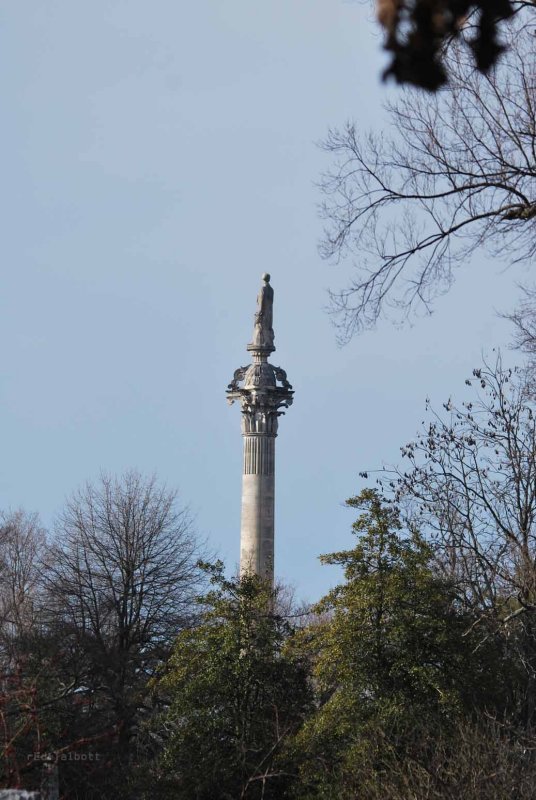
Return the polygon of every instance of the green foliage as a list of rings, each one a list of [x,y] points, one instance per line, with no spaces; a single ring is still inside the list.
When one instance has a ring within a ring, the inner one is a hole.
[[[80,800],[112,796],[132,800],[300,800],[426,800],[530,798],[536,776],[536,740],[519,709],[526,706],[524,663],[514,653],[528,651],[516,642],[531,635],[529,612],[510,594],[503,602],[508,625],[498,626],[484,613],[476,614],[453,579],[446,578],[433,547],[417,531],[403,526],[396,505],[384,501],[376,491],[366,490],[346,504],[361,513],[354,525],[355,547],[320,557],[323,563],[343,567],[344,579],[315,606],[299,629],[281,612],[281,599],[258,576],[226,581],[222,563],[201,565],[211,584],[175,640],[171,656],[156,674],[140,675],[139,713],[128,737],[122,737],[116,714],[100,682],[100,662],[58,625],[37,627],[12,645],[19,656],[15,682],[5,688],[0,709],[4,728],[3,782],[38,787],[41,768],[26,757],[36,749],[52,753],[99,751],[99,762],[59,763],[62,793]],[[161,639],[169,654],[172,642]]]
[[[496,688],[489,676],[493,644],[475,653],[475,640],[468,629],[470,621],[457,610],[452,586],[436,575],[432,567],[432,550],[416,531],[403,531],[396,507],[383,504],[377,492],[368,489],[347,502],[347,506],[364,510],[352,527],[359,540],[353,549],[322,556],[322,563],[342,565],[346,581],[332,590],[316,607],[320,622],[303,634],[308,646],[316,655],[314,672],[318,693],[318,707],[294,741],[297,755],[302,761],[302,785],[295,796],[301,798],[345,798],[382,796],[376,790],[386,768],[386,753],[408,754],[417,739],[421,750],[427,733],[441,726],[445,731],[470,704],[488,702]]]
[[[299,727],[310,701],[306,665],[297,652],[287,644],[292,633],[288,624],[273,611],[275,596],[259,578],[247,576],[236,582],[223,580],[222,564],[211,568],[214,589],[202,599],[204,609],[199,626],[179,634],[166,674],[159,681],[159,691],[168,695],[171,706],[161,722],[171,732],[160,767],[160,792],[168,791],[173,798],[188,800],[218,800],[244,798],[282,798],[290,782],[289,765],[283,754],[285,742]]]

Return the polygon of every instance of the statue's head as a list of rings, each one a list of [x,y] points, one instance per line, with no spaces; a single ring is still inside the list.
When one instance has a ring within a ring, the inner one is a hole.
[[[265,283],[268,283],[270,280],[270,274],[266,273],[263,273],[262,278]]]

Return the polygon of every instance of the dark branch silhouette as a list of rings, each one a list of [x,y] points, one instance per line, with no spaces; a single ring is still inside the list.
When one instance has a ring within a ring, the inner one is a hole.
[[[462,48],[456,47],[451,51],[452,81],[444,91],[429,97],[411,89],[387,108],[392,122],[392,134],[360,133],[353,122],[338,130],[331,130],[323,146],[333,157],[333,165],[320,182],[324,198],[322,213],[327,225],[321,247],[322,256],[336,260],[354,256],[355,276],[345,288],[330,294],[341,341],[374,324],[388,309],[402,320],[419,306],[428,309],[435,296],[447,290],[452,283],[454,267],[468,260],[473,252],[483,247],[492,255],[512,262],[529,261],[536,252],[536,51],[531,30],[518,24],[511,32],[516,44],[509,49],[500,67],[483,77],[472,69]]]

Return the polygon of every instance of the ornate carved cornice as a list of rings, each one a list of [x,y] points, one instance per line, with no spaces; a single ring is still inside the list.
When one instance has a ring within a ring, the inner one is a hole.
[[[227,398],[230,405],[239,400],[242,413],[242,431],[244,435],[254,435],[277,436],[278,417],[284,413],[283,409],[292,405],[294,392],[287,378],[285,370],[268,362],[268,356],[275,350],[272,323],[273,290],[269,283],[270,276],[266,274],[263,277],[264,284],[257,299],[258,309],[255,318],[253,340],[246,348],[252,354],[253,362],[236,370],[227,390]]]
[[[284,413],[283,409],[292,405],[294,393],[284,370],[267,362],[253,363],[247,367],[242,367],[235,371],[233,379],[227,388],[227,398],[230,405],[239,400],[242,413],[242,430],[244,434],[255,434],[277,435],[278,417]]]

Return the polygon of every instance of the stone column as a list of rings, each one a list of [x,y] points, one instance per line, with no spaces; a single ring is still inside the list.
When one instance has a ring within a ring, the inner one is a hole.
[[[252,354],[253,363],[236,371],[227,391],[228,402],[240,401],[242,414],[242,429],[244,449],[242,491],[240,574],[257,574],[273,584],[274,578],[274,515],[275,493],[275,442],[278,426],[278,417],[285,412],[281,411],[292,404],[293,392],[284,370],[269,363],[268,356],[275,350],[272,323],[273,290],[269,283],[269,275],[263,275],[264,284],[259,295],[253,339],[246,349]]]
[[[262,576],[273,583],[274,572],[274,514],[275,492],[275,435],[260,433],[244,433],[244,457],[242,487],[241,536],[240,567],[241,574],[252,572]]]

